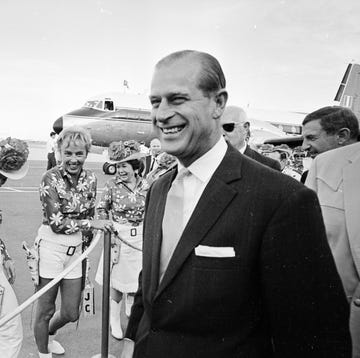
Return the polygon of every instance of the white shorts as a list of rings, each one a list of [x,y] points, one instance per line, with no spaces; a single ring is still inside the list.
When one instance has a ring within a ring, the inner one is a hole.
[[[61,273],[75,261],[82,253],[82,246],[81,244],[76,247],[76,249],[70,249],[69,253],[74,252],[70,257],[67,253],[67,246],[61,245],[43,240],[41,240],[39,246],[39,273],[40,277],[50,279],[57,277]],[[81,262],[63,278],[65,279],[74,279],[82,277],[82,266]]]

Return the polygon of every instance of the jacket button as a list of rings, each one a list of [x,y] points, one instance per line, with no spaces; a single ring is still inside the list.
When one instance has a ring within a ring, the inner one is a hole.
[[[155,328],[151,328],[151,332],[154,333],[156,333],[158,330]]]
[[[358,307],[360,307],[360,298],[357,298],[353,300],[354,305]]]

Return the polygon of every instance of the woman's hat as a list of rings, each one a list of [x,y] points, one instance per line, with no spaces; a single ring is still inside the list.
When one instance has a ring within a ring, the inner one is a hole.
[[[109,157],[108,162],[113,163],[117,163],[126,162],[132,160],[138,160],[145,157],[147,154],[140,152],[140,145],[137,141],[133,140],[125,141],[114,142],[110,143],[108,151],[108,155]]]
[[[19,139],[8,137],[8,138],[0,141],[0,174],[10,179],[16,180],[21,178],[25,176],[29,168],[27,161],[29,153],[28,144],[24,141]]]

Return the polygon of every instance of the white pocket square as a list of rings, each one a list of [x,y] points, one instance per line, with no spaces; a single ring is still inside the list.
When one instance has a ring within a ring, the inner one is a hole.
[[[235,251],[233,247],[215,247],[202,245],[198,245],[200,246],[195,247],[195,256],[214,257],[235,257]]]

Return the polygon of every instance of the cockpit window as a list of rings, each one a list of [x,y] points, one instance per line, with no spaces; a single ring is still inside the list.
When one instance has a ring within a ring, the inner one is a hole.
[[[113,101],[105,101],[104,111],[105,110],[112,111],[114,110],[114,106]]]
[[[91,108],[99,109],[102,110],[103,108],[103,101],[99,100],[90,100],[92,101],[87,101],[84,105],[84,107]]]

